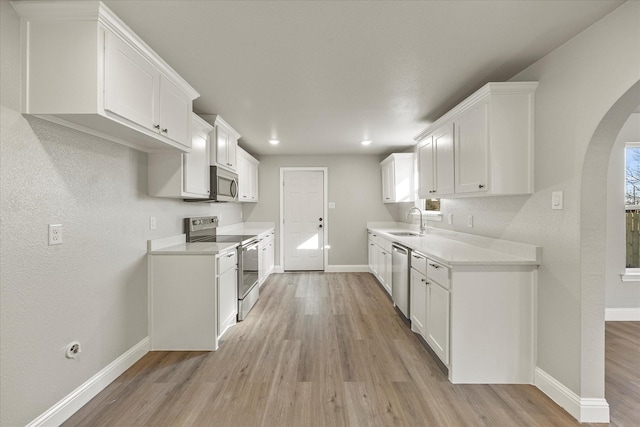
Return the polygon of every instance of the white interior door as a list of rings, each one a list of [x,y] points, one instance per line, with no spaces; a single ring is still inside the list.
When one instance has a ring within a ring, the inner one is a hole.
[[[284,270],[324,270],[324,229],[326,221],[324,217],[324,170],[292,170],[283,172],[283,198],[284,262]]]

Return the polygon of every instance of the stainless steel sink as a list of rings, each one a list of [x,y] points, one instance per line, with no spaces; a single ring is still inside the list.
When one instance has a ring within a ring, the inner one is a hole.
[[[389,232],[389,234],[396,236],[420,236],[420,234],[413,232]]]

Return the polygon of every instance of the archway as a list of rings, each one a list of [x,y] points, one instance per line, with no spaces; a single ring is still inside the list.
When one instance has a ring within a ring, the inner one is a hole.
[[[580,396],[588,396],[588,400],[604,401],[605,357],[605,294],[606,246],[606,204],[601,201],[606,200],[608,163],[612,148],[619,132],[625,122],[640,102],[640,81],[638,81],[611,107],[596,129],[588,146],[582,170],[581,185],[580,229],[581,305],[581,385]],[[602,411],[602,407],[594,404],[594,410]],[[581,402],[583,407],[589,407],[589,402]]]

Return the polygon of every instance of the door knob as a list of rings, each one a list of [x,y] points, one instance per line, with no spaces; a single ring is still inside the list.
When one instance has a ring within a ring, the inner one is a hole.
[[[319,217],[319,221],[322,221],[324,219],[320,218]]]
[[[320,223],[319,228],[323,228],[322,223],[321,225]]]

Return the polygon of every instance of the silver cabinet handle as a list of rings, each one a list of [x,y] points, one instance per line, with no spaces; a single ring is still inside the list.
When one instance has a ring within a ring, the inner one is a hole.
[[[167,132],[168,134],[168,130],[169,129],[166,128],[162,129],[162,132],[166,134]]]
[[[230,258],[234,256],[235,254],[234,253],[230,253],[230,254],[226,256],[229,258]]]
[[[415,255],[411,255],[414,257],[412,258],[419,259],[423,259],[425,258]]]
[[[430,263],[428,264],[434,268],[438,269],[442,267],[436,264]]]
[[[160,125],[158,124],[156,124],[152,126],[154,127],[154,128],[159,130],[160,129]]]

